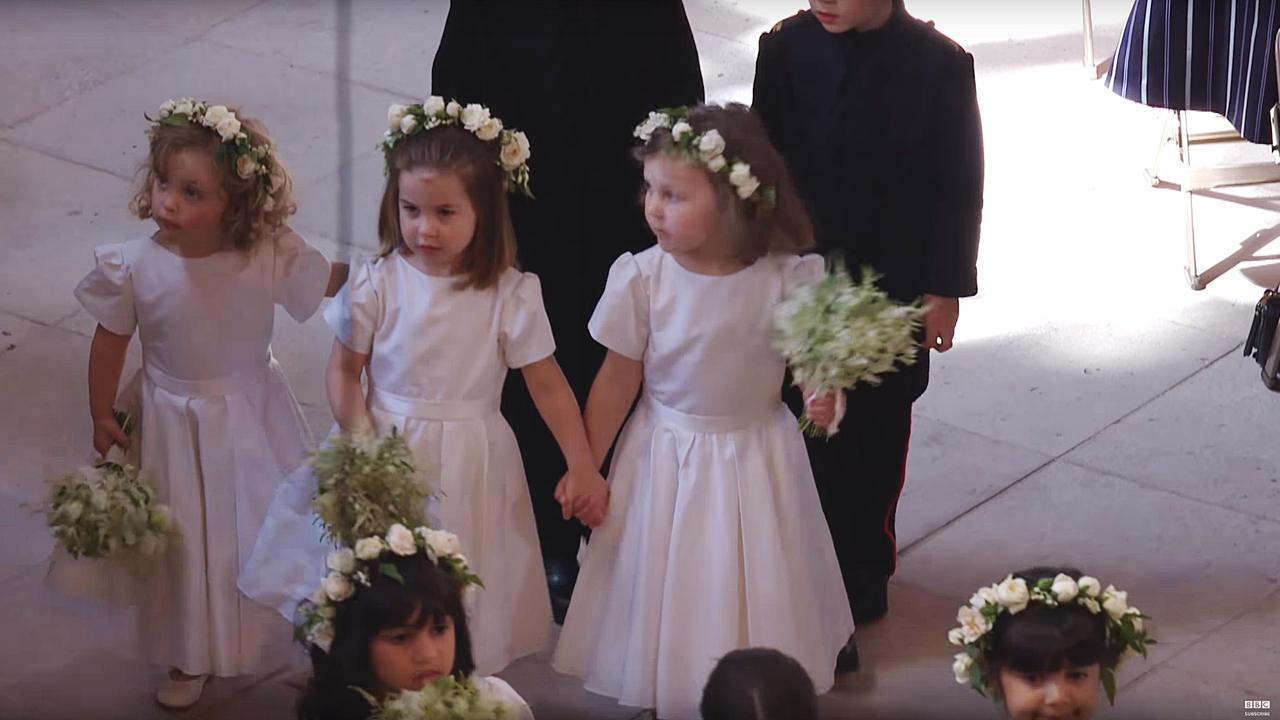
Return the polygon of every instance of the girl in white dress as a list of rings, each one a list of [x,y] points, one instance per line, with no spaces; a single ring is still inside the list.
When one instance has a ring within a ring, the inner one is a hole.
[[[696,718],[702,687],[718,659],[737,647],[771,646],[797,659],[821,693],[832,687],[836,657],[853,631],[853,622],[797,421],[780,400],[785,363],[769,342],[772,308],[794,284],[817,281],[824,267],[819,256],[794,254],[811,243],[811,227],[779,156],[757,117],[742,105],[656,112],[637,129],[646,185],[643,208],[659,245],[635,255],[625,253],[615,263],[588,328],[609,351],[585,407],[588,433],[596,459],[602,461],[639,390],[644,390],[613,451],[609,516],[592,535],[554,659],[555,669],[584,678],[586,689],[615,697],[625,705],[656,707],[659,718]],[[810,408],[810,416],[830,422],[835,402],[827,396]]]
[[[428,517],[458,533],[470,553],[470,562],[486,581],[471,609],[478,628],[474,640],[476,664],[482,674],[496,673],[516,658],[544,649],[551,624],[550,603],[531,504],[515,437],[498,408],[507,369],[520,367],[535,403],[563,451],[569,471],[561,487],[574,510],[595,521],[603,512],[608,491],[591,455],[577,401],[554,358],[554,343],[537,276],[514,269],[514,236],[508,215],[506,190],[528,190],[528,141],[490,116],[486,108],[429,98],[425,105],[392,106],[386,140],[387,176],[379,222],[380,257],[355,266],[350,281],[324,314],[336,334],[327,374],[330,405],[340,432],[402,433],[422,474],[439,480],[440,497],[428,503]],[[310,508],[316,480],[306,471],[287,480],[278,493],[240,586],[248,594],[291,618],[296,603],[307,595],[328,551]]]
[[[449,675],[462,687],[473,690],[478,703],[501,707],[509,720],[534,720],[525,700],[503,679],[476,673],[472,639],[476,626],[468,621],[463,597],[476,587],[456,536],[444,530],[414,529],[396,524],[382,537],[361,538],[353,548],[341,548],[330,553],[323,581],[298,612],[298,635],[308,647],[313,673],[297,705],[298,720],[366,720],[375,711],[370,699],[387,705],[396,703],[387,696],[404,691],[417,692]]]
[[[97,265],[75,289],[76,298],[98,323],[89,354],[89,401],[95,450],[105,455],[114,444],[125,448],[171,511],[179,534],[131,585],[100,583],[116,598],[140,603],[140,642],[147,659],[172,668],[156,699],[165,706],[184,707],[197,702],[208,675],[237,676],[261,669],[263,648],[287,640],[288,626],[239,594],[235,580],[251,549],[279,477],[301,464],[310,439],[300,409],[270,348],[276,304],[301,323],[341,280],[345,266],[334,265],[283,224],[295,210],[290,180],[262,126],[223,107],[188,100],[164,104],[152,125],[144,182],[130,205],[139,218],[153,218],[159,229],[148,237],[96,248]],[[123,363],[135,329],[142,343],[142,368],[121,394],[119,403],[133,411],[140,428],[132,447],[113,416]],[[93,572],[109,566],[59,555],[50,578],[58,587],[90,586]]]

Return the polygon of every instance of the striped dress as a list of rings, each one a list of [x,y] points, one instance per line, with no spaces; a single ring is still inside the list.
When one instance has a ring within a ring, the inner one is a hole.
[[[1135,0],[1106,79],[1107,86],[1118,95],[1146,105],[1171,109],[1212,111],[1225,116],[1247,141],[1266,144],[1271,142],[1269,110],[1278,101],[1274,47],[1280,16],[1276,0]]]

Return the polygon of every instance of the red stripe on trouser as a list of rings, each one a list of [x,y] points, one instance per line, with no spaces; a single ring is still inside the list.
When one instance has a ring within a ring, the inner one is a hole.
[[[907,436],[904,445],[903,457],[899,484],[892,501],[888,506],[883,522],[883,529],[890,539],[892,548],[890,563],[889,575],[892,576],[896,571],[897,550],[896,535],[890,520],[895,516],[897,504],[905,484],[907,460],[909,453],[912,418],[909,410]]]

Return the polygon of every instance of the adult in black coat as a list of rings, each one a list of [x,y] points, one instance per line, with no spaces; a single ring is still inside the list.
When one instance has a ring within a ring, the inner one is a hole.
[[[859,387],[848,394],[848,411],[839,434],[828,441],[809,441],[809,453],[856,621],[868,623],[887,612],[887,584],[896,564],[895,511],[904,480],[913,404],[928,384],[929,349],[950,349],[961,297],[976,294],[976,262],[983,193],[983,150],[972,57],[928,24],[910,16],[900,0],[811,0],[811,9],[782,22],[760,40],[753,103],[790,168],[814,220],[817,243],[825,254],[839,254],[854,272],[868,264],[882,276],[879,285],[898,301],[924,300],[930,307],[916,364],[887,375],[879,387]]]
[[[654,108],[700,103],[704,89],[692,32],[681,0],[559,0],[548,2],[521,0],[460,0],[452,2],[432,70],[432,94],[485,104],[508,125],[525,131],[531,141],[531,189],[537,200],[513,197],[511,207],[522,269],[538,274],[557,345],[557,358],[580,401],[584,401],[605,352],[588,335],[587,322],[603,290],[610,264],[623,252],[641,250],[654,242],[638,202],[642,174],[631,154],[634,127]],[[524,460],[557,617],[561,618],[576,578],[576,558],[582,526],[564,519],[552,493],[565,469],[553,438],[536,411],[518,373],[511,374],[504,390],[502,411],[514,429]]]

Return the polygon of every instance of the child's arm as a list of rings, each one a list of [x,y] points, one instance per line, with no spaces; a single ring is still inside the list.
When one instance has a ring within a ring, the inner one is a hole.
[[[572,515],[578,515],[588,526],[595,527],[603,521],[607,508],[608,488],[598,471],[599,463],[594,460],[577,401],[554,356],[523,366],[522,373],[530,394],[540,414],[556,439],[566,461],[568,471],[565,478],[557,488],[557,499],[561,500],[566,519]]]
[[[129,440],[116,421],[114,414],[114,403],[131,335],[120,335],[109,331],[99,324],[92,339],[88,366],[89,405],[93,426],[93,446],[101,456],[105,456],[113,444],[128,450]]]
[[[643,376],[643,363],[609,350],[591,388],[584,416],[588,439],[598,468],[602,464],[617,435],[626,416],[640,389]]]
[[[361,375],[368,363],[369,355],[355,352],[335,339],[332,347],[330,360],[326,372],[326,387],[331,410],[335,420],[343,431],[350,433],[358,433],[373,430],[373,423],[368,411],[366,401],[361,383]]]
[[[347,282],[350,267],[348,263],[342,262],[332,262],[330,265],[330,274],[328,283],[325,293],[325,297],[334,297],[340,289]]]

